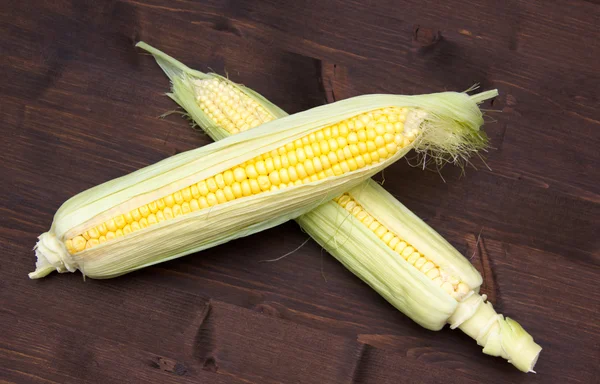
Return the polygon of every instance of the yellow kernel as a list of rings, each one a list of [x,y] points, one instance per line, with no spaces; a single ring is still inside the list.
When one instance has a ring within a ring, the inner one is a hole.
[[[322,155],[321,148],[318,143],[312,143],[311,146],[312,153],[313,153],[315,157]]]
[[[107,231],[108,231],[105,223],[102,223],[96,227],[100,235],[105,235]]]
[[[268,157],[268,158],[264,160],[265,164],[265,167],[268,173],[272,172],[275,169],[274,166],[272,157]]]
[[[354,171],[358,169],[358,165],[357,161],[353,158],[349,158],[346,162],[349,168],[349,171]]]
[[[340,123],[342,124],[338,124],[338,131],[339,135],[344,137],[349,135],[348,134],[349,130],[348,129],[348,125],[344,124],[346,123]]]
[[[323,169],[323,167],[320,158],[316,157],[312,159],[312,161],[314,168],[315,173],[318,173],[322,171]]]
[[[392,249],[393,249],[397,246],[400,241],[401,240],[397,237],[395,236],[389,241],[388,246]]]
[[[361,153],[360,152],[357,144],[350,144],[348,147],[351,155],[352,157],[357,156]]]
[[[358,142],[358,134],[357,136],[356,132],[350,132],[348,135],[348,143],[353,144],[359,143]]]
[[[368,129],[367,132],[367,140],[372,141],[374,141],[377,136],[376,130],[374,129]]]
[[[410,246],[405,246],[405,247],[402,252],[402,255],[405,259],[414,253],[414,248]]]
[[[209,192],[208,188],[206,184],[206,181],[203,180],[203,181],[198,182],[197,185],[198,190],[201,196],[206,196]],[[166,201],[165,204],[166,206]]]
[[[383,137],[381,136],[377,136],[375,139],[374,143],[377,148],[379,148],[384,147],[386,143]]]
[[[306,184],[311,182],[311,181],[310,177],[305,177],[307,178],[302,179],[302,184]]]
[[[333,139],[329,139],[328,142],[328,144],[330,151],[337,151],[337,150],[339,147],[337,140]]]
[[[335,125],[331,127],[331,134],[333,138],[335,138],[339,136],[339,129],[337,125]]]
[[[245,171],[246,175],[249,179],[253,179],[257,178],[259,174],[258,173],[254,165],[255,164],[251,164],[246,166]]]
[[[349,147],[350,146],[347,146],[343,148],[343,152],[345,159],[348,159],[353,157],[354,156],[351,151]]]
[[[313,182],[315,182],[319,180],[318,176],[316,174],[312,174],[310,177],[310,181]]]
[[[352,201],[351,197],[349,195],[345,194],[344,194],[337,201],[340,206],[345,207],[348,203]]]
[[[218,202],[219,202],[215,193],[210,192],[206,197],[206,201],[207,200],[209,206],[214,206],[218,204]]]
[[[279,170],[279,177],[282,183],[286,183],[286,184],[290,182],[290,180],[287,168],[281,168],[283,169]]]
[[[132,223],[131,224],[131,228],[132,232],[135,232],[141,229],[141,227],[139,223],[138,222],[134,222]],[[101,238],[104,237],[103,235]],[[105,240],[106,242],[106,237]]]
[[[190,208],[192,212],[194,212],[200,210],[200,208],[199,203],[197,199],[192,199],[189,203]]]
[[[279,187],[275,185],[271,185],[270,189],[269,190],[269,191],[274,192],[279,190]]]
[[[287,173],[289,181],[290,182],[295,182],[297,179],[298,181],[298,175],[295,167],[291,166],[287,168]],[[280,176],[281,178],[281,175]]]
[[[252,195],[252,192],[249,181],[247,180],[243,180],[241,183],[242,194],[246,197]]]
[[[253,179],[249,180],[251,190],[253,194],[257,194],[261,192],[261,190],[256,179]]]
[[[281,156],[276,156],[274,157],[273,158],[273,162],[274,170],[278,170],[282,168]]]
[[[215,192],[215,195],[219,204],[220,202],[221,204],[227,202],[227,199],[225,195],[223,190],[221,189],[220,189]]]
[[[382,160],[388,157],[389,155],[389,153],[385,147],[381,148],[379,148],[377,152]]]
[[[381,157],[377,151],[374,151],[370,153],[371,158],[373,162],[377,162],[379,161]]]
[[[172,207],[174,204],[175,206],[175,199],[174,201],[173,195],[169,195],[163,198],[163,199],[165,203],[166,207]],[[131,210],[131,214],[134,220],[134,221],[138,221],[140,219],[135,217],[133,210],[132,212]]]
[[[385,124],[385,130],[387,134],[392,134],[392,137],[395,132],[394,125],[395,124],[393,124],[390,122]]]
[[[327,177],[325,173],[325,172],[322,171],[316,174],[319,180],[321,180]]]
[[[219,189],[219,188],[214,178],[215,177],[211,177],[205,180],[208,188],[210,192],[214,192],[213,193]]]
[[[353,159],[348,160],[348,162],[352,170],[352,165],[351,160],[353,160],[357,167],[358,168],[356,169],[361,168],[366,166],[366,163],[362,155],[358,155]]]
[[[358,119],[359,120],[356,120],[354,124],[355,124],[355,129],[357,130],[363,128],[365,125],[362,120]]]
[[[241,182],[246,179],[246,173],[244,169],[240,167],[236,167],[233,171],[234,177],[236,182]]]
[[[131,226],[132,225],[128,224],[124,227],[123,228],[123,234],[126,235],[132,232]],[[162,212],[159,211],[159,212],[161,215],[162,217]],[[163,215],[163,219],[164,221],[164,217]],[[158,215],[157,216],[158,218]]]
[[[347,122],[348,129],[351,131],[355,130],[355,122],[352,120],[351,120]]]
[[[365,131],[364,129],[357,132],[357,137],[359,142],[365,142],[368,140],[367,137],[366,129]]]
[[[274,171],[270,173],[268,177],[272,185],[279,185],[281,182],[280,178],[279,173],[278,171]]]
[[[343,173],[347,173],[350,172],[350,168],[347,161],[343,161],[339,163],[340,168],[341,168]]]
[[[433,268],[426,272],[425,271],[426,276],[432,280],[440,276],[440,273],[438,268]]]
[[[400,253],[407,247],[407,243],[403,241],[400,241],[394,248],[395,252]],[[413,250],[411,248],[410,252],[411,254]]]
[[[371,164],[373,162],[373,158],[372,160],[370,153],[366,153],[362,155],[363,159],[367,165]]]
[[[103,234],[103,236],[100,236],[98,240],[99,244],[104,243],[108,240],[106,238]],[[135,225],[136,224],[138,228],[138,229],[135,230],[139,230],[139,226],[136,221]],[[133,232],[133,229],[132,230]]]
[[[159,210],[158,205],[158,201],[156,200],[154,201],[149,203],[148,206],[150,213],[154,213],[158,211]],[[122,224],[123,222],[123,226],[126,222],[125,219],[122,215],[114,219],[117,224],[118,227],[119,225],[122,229],[120,218],[122,218],[123,219]]]
[[[99,239],[91,239],[87,242],[86,247],[87,249],[89,245],[89,248],[99,245]],[[117,230],[120,231],[120,236],[117,233],[117,237],[124,236],[123,235],[123,234],[121,230]]]
[[[388,231],[382,237],[381,235],[381,240],[385,243],[389,245],[389,242],[395,237],[393,233]]]
[[[308,135],[309,140],[311,143],[315,143],[317,139],[316,140],[316,136],[314,132],[313,132]]]
[[[259,175],[267,175],[268,173],[266,169],[265,162],[262,160],[258,161],[254,164],[256,171],[258,174]]]
[[[223,174],[219,173],[214,176],[215,184],[216,182],[217,187],[221,189],[225,187],[226,184],[224,178]]]
[[[228,185],[226,185],[224,189],[223,187],[223,194],[225,195],[225,199],[227,199],[227,201],[235,200],[235,196],[233,193],[233,189]],[[182,207],[183,209],[183,206]]]
[[[97,228],[95,227],[88,230],[88,235],[93,239],[97,239],[100,235],[100,234]]]
[[[312,159],[315,155],[313,151],[311,146],[306,146],[303,148],[304,154],[305,152],[306,159]]]
[[[330,149],[329,150],[329,145],[327,141],[324,140],[319,142],[320,146],[321,153],[324,154],[328,153]]]
[[[293,151],[294,149],[295,151],[295,144],[291,142],[290,142],[285,145],[285,150],[289,152]]]
[[[287,162],[290,164],[287,166],[293,166],[297,164],[298,160],[296,153],[296,151],[292,151],[287,154]],[[272,172],[275,169],[271,169],[268,173]]]
[[[173,213],[173,216],[176,217],[181,216],[182,214],[182,209],[180,205],[178,203],[171,208]],[[140,220],[140,224],[141,226],[141,222]]]
[[[367,214],[366,215],[361,221],[364,222],[362,223],[368,227],[369,226],[375,221],[373,217]]]
[[[342,149],[338,149],[336,152],[336,156],[339,162],[340,162],[346,159],[346,157],[343,150]]]
[[[305,145],[303,144],[301,139],[296,139],[293,144],[294,145],[294,149],[301,148]]]
[[[357,145],[358,149],[360,153],[360,154],[364,154],[368,152],[368,147],[366,142],[359,142]]]
[[[407,262],[414,265],[416,261],[420,258],[420,254],[418,252],[414,252],[406,258]],[[403,254],[404,256],[404,251]]]
[[[329,161],[329,158],[325,155],[321,155],[319,158],[323,169],[325,169],[325,170],[331,167],[331,165]]]
[[[296,165],[296,169],[298,176],[298,178],[303,179],[307,177],[308,175],[303,164],[300,163]]]
[[[338,163],[338,159],[337,155],[333,152],[329,152],[327,156],[328,159],[330,164],[330,167],[332,167],[336,164]]]
[[[322,130],[318,130],[320,131],[315,132],[316,138],[316,142],[320,143],[324,141],[325,139],[325,137]]]
[[[327,177],[331,177],[335,176],[335,174],[332,169],[333,168],[329,168],[325,170],[325,174]]]
[[[312,161],[308,159],[304,161],[304,168],[306,172],[309,176],[311,176],[315,174],[315,169]]]
[[[419,257],[414,264],[414,265],[417,269],[421,269],[427,262],[427,259],[423,257]]]
[[[337,164],[332,167],[332,168],[334,175],[339,176],[343,174],[343,171],[339,164]]]
[[[381,225],[378,221],[375,220],[368,226],[371,231],[375,232]]]
[[[271,186],[271,182],[269,177],[265,175],[260,175],[257,179],[258,184],[261,190],[263,191],[267,191],[269,190]]]
[[[403,133],[404,129],[404,124],[401,122],[399,121],[394,123],[394,127],[395,133]]]
[[[145,205],[138,208],[138,209],[142,217],[146,217],[151,213],[150,210],[147,205]],[[181,193],[177,192],[175,193],[178,193],[180,198],[181,198]]]
[[[385,134],[386,130],[385,125],[380,123],[375,125],[375,131],[378,136],[382,136]]]
[[[198,199],[198,203],[201,209],[203,209],[209,207],[208,201],[206,197],[203,196]]]
[[[326,127],[323,129],[323,133],[326,139],[330,139],[331,137],[331,127]]]
[[[300,162],[304,162],[306,159],[307,158],[304,148],[298,148],[296,149],[296,153],[297,161]]]
[[[373,141],[367,141],[366,145],[367,147],[367,152],[371,153],[377,150],[377,147]]]
[[[87,231],[85,232],[80,236],[84,236],[83,237],[86,241],[90,239],[90,237]]]
[[[427,261],[418,269],[422,270],[420,271],[426,274],[429,271],[436,266],[430,261],[425,260]],[[415,265],[416,267],[416,264]]]
[[[383,225],[381,226],[375,230],[375,233],[381,240],[385,234],[389,233],[386,228]]]
[[[81,251],[86,248],[85,247],[87,242],[83,236],[77,236],[72,239],[72,245],[73,249],[77,252]]]
[[[225,184],[227,185],[231,185],[235,182],[235,178],[232,170],[226,170],[223,174],[223,179]],[[194,198],[197,198],[195,195]]]

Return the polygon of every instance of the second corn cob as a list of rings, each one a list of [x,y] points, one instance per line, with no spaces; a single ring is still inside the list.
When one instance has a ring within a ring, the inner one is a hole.
[[[532,371],[541,349],[518,323],[495,312],[484,296],[477,293],[482,281],[480,276],[470,263],[438,234],[375,183],[369,180],[333,200],[299,217],[297,221],[310,235],[349,269],[383,296],[401,311],[426,328],[438,331],[447,322],[474,338],[487,354],[503,357],[524,372]],[[173,83],[173,93],[168,94],[185,109],[200,127],[216,140],[244,131],[286,115],[284,112],[253,91],[214,74],[206,74],[190,69],[176,60],[144,43],[137,45],[151,52]],[[327,139],[327,146],[347,148],[349,155],[359,155],[363,158],[378,158],[380,148],[386,148],[387,143],[408,147],[420,134],[419,127],[412,124],[415,114],[427,115],[424,109],[398,108],[385,108],[368,113],[363,121],[360,116],[344,126],[323,134],[319,139]],[[444,131],[435,132],[445,136],[443,141],[435,140],[419,148],[447,155],[450,147],[450,161],[466,157],[483,145],[482,136],[462,137],[454,132]],[[472,100],[473,104],[464,110],[465,116],[472,112],[477,103],[497,94],[493,92],[476,95]],[[323,149],[309,140],[297,146],[309,150],[312,157]],[[350,133],[342,142],[330,142],[331,136],[338,137],[340,129]],[[383,139],[379,147],[375,141]]]

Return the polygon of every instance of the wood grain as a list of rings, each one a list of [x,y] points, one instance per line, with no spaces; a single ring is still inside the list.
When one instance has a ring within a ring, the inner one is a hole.
[[[597,381],[600,346],[598,281],[600,277],[599,229],[600,205],[600,74],[600,5],[581,0],[535,2],[521,1],[302,1],[66,1],[4,1],[0,18],[1,116],[2,120],[0,204],[0,381],[12,383],[87,383],[148,382],[256,383],[535,382],[591,383]],[[169,83],[151,58],[132,46],[143,39],[198,69],[220,72],[255,89],[290,113],[364,93],[416,93],[466,89],[475,83],[499,89],[501,96],[485,105],[492,148],[486,155],[487,168],[480,160],[462,177],[458,169],[445,168],[440,176],[400,162],[384,171],[385,187],[469,257],[485,279],[482,291],[490,296],[499,311],[518,320],[544,348],[535,375],[524,375],[502,360],[485,356],[471,339],[455,331],[428,332],[407,319],[312,242],[277,263],[259,263],[293,250],[307,239],[294,222],[204,252],[107,281],[83,281],[80,275],[55,275],[41,281],[29,281],[26,276],[35,263],[31,249],[38,235],[50,226],[54,212],[71,195],[179,152],[211,142],[178,116],[158,117],[176,106],[164,95]]]

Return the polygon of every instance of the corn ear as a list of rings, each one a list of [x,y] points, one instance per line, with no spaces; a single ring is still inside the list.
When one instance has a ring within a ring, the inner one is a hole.
[[[519,324],[496,313],[491,304],[485,302],[487,296],[478,294],[482,280],[480,275],[462,255],[436,232],[372,180],[367,180],[344,194],[297,218],[298,224],[323,247],[351,271],[374,289],[399,310],[427,329],[439,330],[448,322],[452,329],[459,328],[477,341],[484,353],[505,358],[521,371],[532,372],[541,349]],[[413,145],[414,150],[426,153],[440,163],[449,161],[459,163],[478,150],[485,148],[486,136],[477,129],[482,122],[477,104],[498,94],[495,90],[470,96],[470,104],[461,104],[454,114],[455,121],[465,129],[442,123],[440,129],[432,129]],[[166,54],[142,42],[138,46],[152,53],[172,82],[173,92],[169,95],[189,113],[193,120],[215,140],[233,134],[206,114],[193,97],[197,94],[197,81],[216,79],[227,86],[242,90],[258,104],[270,111],[274,119],[281,117],[284,113],[257,93],[214,74],[206,74],[191,69]],[[433,103],[450,104],[452,109],[458,105],[442,97]],[[456,288],[452,292],[446,289],[452,282]]]

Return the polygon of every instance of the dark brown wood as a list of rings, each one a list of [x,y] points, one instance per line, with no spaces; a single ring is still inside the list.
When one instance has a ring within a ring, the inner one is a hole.
[[[33,1],[4,1],[0,27],[1,68],[0,111],[2,120],[0,206],[0,381],[12,383],[119,383],[123,382],[198,383],[256,383],[539,382],[590,383],[598,381],[600,348],[599,294],[600,144],[600,6],[592,1],[400,1],[159,1]],[[362,93],[416,93],[466,89],[475,83],[499,89],[501,96],[485,106],[493,149],[486,154],[487,169],[479,160],[462,178],[458,169],[446,167],[441,176],[399,162],[385,171],[385,187],[471,258],[484,277],[484,290],[500,312],[518,320],[544,348],[535,374],[522,374],[501,359],[484,356],[475,342],[457,331],[429,332],[412,323],[312,242],[279,262],[259,263],[293,250],[307,239],[295,222],[194,255],[108,281],[83,281],[79,274],[54,275],[40,281],[26,279],[34,264],[32,248],[38,235],[49,228],[54,213],[63,201],[80,191],[174,154],[211,142],[177,116],[157,117],[176,106],[164,95],[169,83],[151,58],[133,47],[137,40],[145,40],[198,69],[217,71],[255,89],[290,113]]]

